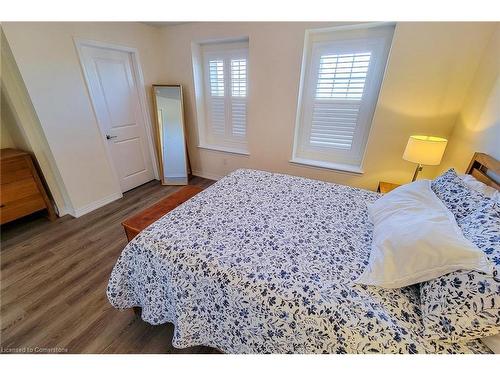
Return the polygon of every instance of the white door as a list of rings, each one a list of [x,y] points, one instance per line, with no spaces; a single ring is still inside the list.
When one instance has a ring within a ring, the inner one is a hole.
[[[115,170],[118,176],[122,193],[147,182],[154,178],[153,167],[144,120],[143,111],[139,98],[137,82],[134,71],[134,65],[131,53],[117,50],[85,45],[80,45],[80,54],[86,74],[87,82],[100,129],[106,139]]]

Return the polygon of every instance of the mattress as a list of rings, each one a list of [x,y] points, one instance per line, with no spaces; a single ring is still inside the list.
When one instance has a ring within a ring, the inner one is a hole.
[[[107,292],[110,303],[118,309],[142,306],[142,319],[152,324],[173,323],[175,328],[172,345],[179,348],[200,345],[210,346],[227,353],[486,353],[490,351],[478,340],[452,344],[424,339],[418,285],[394,290],[356,284],[355,280],[368,263],[373,228],[367,216],[367,204],[379,198],[377,193],[335,184],[286,175],[253,170],[241,169],[230,174],[151,225],[126,246],[112,271]]]

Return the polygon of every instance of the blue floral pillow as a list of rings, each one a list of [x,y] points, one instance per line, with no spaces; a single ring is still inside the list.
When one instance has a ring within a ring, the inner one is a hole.
[[[451,342],[464,341],[494,335],[500,333],[500,205],[492,200],[484,200],[478,209],[467,216],[460,219],[457,224],[463,229],[464,236],[485,252],[494,269],[491,276],[477,271],[457,271],[421,284],[420,292],[424,327],[424,336],[430,339],[439,339]]]
[[[454,215],[457,221],[472,213],[484,200],[489,198],[478,192],[469,188],[461,179],[457,174],[453,168],[447,171],[435,179],[431,183],[431,188],[434,192]]]

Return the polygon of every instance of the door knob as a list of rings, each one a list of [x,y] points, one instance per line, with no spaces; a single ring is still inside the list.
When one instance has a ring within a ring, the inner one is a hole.
[[[115,138],[117,138],[117,136],[106,135],[106,139],[109,140]]]

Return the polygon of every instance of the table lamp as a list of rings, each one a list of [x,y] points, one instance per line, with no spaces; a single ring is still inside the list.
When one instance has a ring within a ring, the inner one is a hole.
[[[422,169],[422,165],[439,165],[441,161],[448,141],[446,139],[438,137],[417,135],[412,135],[409,139],[403,155],[403,159],[417,164],[415,172],[413,176],[412,182],[416,180],[418,174]]]

